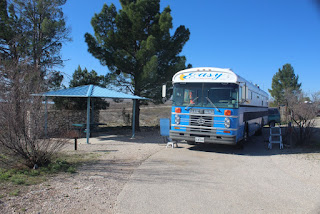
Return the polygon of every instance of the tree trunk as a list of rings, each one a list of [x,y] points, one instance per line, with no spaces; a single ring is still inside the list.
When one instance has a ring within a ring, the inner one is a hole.
[[[135,129],[136,131],[140,131],[140,100],[137,99],[136,101],[135,114]],[[136,75],[134,79],[134,95],[139,96],[140,96],[141,89],[140,84],[140,75]]]
[[[136,131],[140,131],[140,120],[139,122],[140,114],[140,100],[136,100],[135,116],[135,122],[134,126],[135,124],[135,129]]]

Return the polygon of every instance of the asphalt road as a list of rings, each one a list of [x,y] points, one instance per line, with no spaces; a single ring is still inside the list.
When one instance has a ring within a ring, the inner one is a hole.
[[[169,149],[164,149],[152,156],[137,169],[118,197],[115,212],[120,213],[227,213],[320,213],[320,160],[310,160],[308,154],[288,154],[288,150],[280,150],[275,146],[271,151],[266,149],[266,142],[260,137],[253,137],[243,150],[239,150],[233,147],[218,145],[200,145],[192,146],[180,143],[179,148]]]

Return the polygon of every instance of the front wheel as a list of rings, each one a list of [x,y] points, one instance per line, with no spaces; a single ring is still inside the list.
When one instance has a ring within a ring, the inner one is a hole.
[[[193,141],[187,141],[187,144],[190,145],[194,145],[197,144]]]
[[[244,142],[248,142],[249,138],[248,129],[248,125],[246,122],[244,129],[243,140]]]
[[[237,141],[236,148],[242,150],[244,147],[244,141],[239,141],[238,143]]]

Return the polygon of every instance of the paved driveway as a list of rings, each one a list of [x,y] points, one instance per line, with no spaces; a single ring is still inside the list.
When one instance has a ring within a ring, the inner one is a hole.
[[[152,156],[137,169],[118,197],[115,212],[120,213],[320,213],[320,159],[316,160],[313,155],[320,154],[287,154],[287,150],[280,150],[274,147],[271,151],[267,151],[265,143],[260,138],[254,137],[244,150],[238,150],[232,147],[217,145],[203,145],[191,146],[184,144],[179,144],[180,148],[164,149]]]

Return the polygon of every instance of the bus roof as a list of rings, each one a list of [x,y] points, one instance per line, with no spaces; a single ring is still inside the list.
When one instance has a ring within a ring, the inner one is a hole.
[[[248,86],[253,90],[261,93],[261,92],[267,96],[268,96],[267,93],[262,90],[257,86],[249,82],[243,78],[232,71],[231,69],[227,68],[204,67],[203,67],[200,67],[196,68],[192,68],[183,70],[176,73],[173,77],[172,82],[175,83],[191,83],[191,82],[195,83],[199,82],[203,83],[207,82],[214,83],[233,83],[237,84],[244,83]]]
[[[219,68],[209,67],[200,67],[198,68],[192,68],[180,71],[174,75],[172,80],[174,83],[181,82],[202,82],[233,83],[237,83],[238,81],[238,76],[230,69]]]

